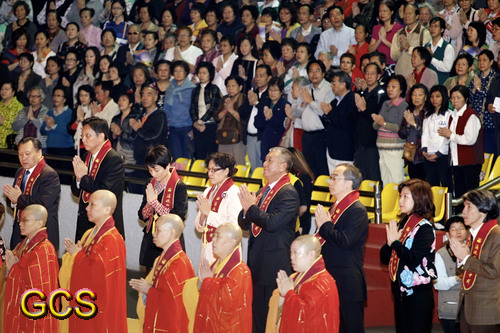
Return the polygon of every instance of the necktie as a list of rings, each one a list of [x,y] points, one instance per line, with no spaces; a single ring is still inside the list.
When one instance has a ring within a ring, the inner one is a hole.
[[[264,201],[271,189],[269,185],[268,187],[266,187],[261,198],[259,202],[259,208],[261,205]]]
[[[91,169],[93,160],[93,156],[91,155],[89,160],[88,169],[88,173],[90,174]]]
[[[24,193],[25,188],[27,181],[29,178],[30,171],[28,170],[26,170],[23,177],[21,185],[21,191]]]
[[[311,92],[312,100],[315,101],[314,93],[314,89],[312,88],[311,87]]]

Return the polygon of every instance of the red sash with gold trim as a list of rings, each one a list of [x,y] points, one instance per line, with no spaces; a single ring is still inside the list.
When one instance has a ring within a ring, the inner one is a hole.
[[[30,240],[27,239],[29,238],[25,238],[23,242],[19,243],[12,252],[15,256],[16,255],[18,259],[22,258],[25,254],[33,249],[36,245],[45,240],[48,239],[48,236],[46,228],[43,228]]]
[[[152,283],[153,287],[157,287],[158,279],[160,274],[164,268],[165,268],[169,261],[182,251],[182,247],[179,240],[174,241],[168,249],[168,250],[163,252],[159,257],[154,268],[153,275]]]
[[[222,199],[226,196],[224,195],[234,183],[232,179],[228,177],[220,187],[214,197],[211,203],[211,211],[218,212]],[[216,229],[217,228],[213,226],[207,225],[206,224],[205,229],[203,236],[203,244],[212,242]],[[209,199],[215,187],[216,186],[212,186],[207,194],[206,198]]]
[[[338,204],[334,203],[331,209],[335,211],[330,211],[331,215],[331,222],[335,225],[344,212],[354,203],[359,200],[359,190],[354,190],[347,194]],[[326,241],[326,240],[322,238],[319,234],[319,230],[315,233],[315,237],[319,240],[322,246]]]
[[[42,157],[36,166],[26,182],[25,188],[23,194],[26,195],[32,195],[32,192],[33,186],[36,181],[40,175],[42,170],[46,163],[43,157]],[[25,170],[19,174],[16,180],[16,186],[21,187],[22,180],[25,172],[27,171]],[[14,214],[17,218],[17,221],[20,221],[21,215],[22,210],[18,209],[17,208],[17,204],[15,210]]]
[[[100,238],[110,230],[115,227],[115,222],[112,216],[111,215],[101,227],[98,232],[94,235],[89,245],[83,248],[84,252],[88,255],[91,253],[93,246],[99,242]],[[81,243],[85,245],[90,236],[91,238],[93,233],[92,231],[87,234],[85,238],[82,238]]]
[[[265,212],[266,212],[269,204],[277,193],[282,187],[290,182],[290,178],[288,173],[281,177],[273,188],[269,192],[259,208]],[[252,233],[254,237],[258,236],[263,229],[254,223],[252,223]],[[261,198],[267,187],[269,187],[269,182],[262,190],[257,197],[257,204]]]
[[[239,247],[237,247],[230,256],[230,257],[223,267],[215,277],[222,278],[223,278],[229,275],[232,270],[241,262],[241,255]],[[211,264],[211,267],[213,271],[215,267],[219,260],[219,259],[215,261]]]
[[[415,214],[413,214],[408,220],[405,225],[400,240],[401,243],[404,243],[407,238],[410,234],[413,229],[418,225],[420,221],[425,219]],[[391,280],[394,282],[396,281],[396,276],[399,264],[399,258],[395,250],[392,250],[389,265],[389,272]]]
[[[101,164],[103,160],[107,154],[112,148],[112,146],[109,140],[106,140],[105,142],[98,153],[95,159],[92,163],[92,166],[89,175],[94,180],[99,170]],[[83,190],[82,197],[84,203],[88,203],[91,193],[84,191]],[[88,169],[88,167],[92,154],[89,152],[86,157],[85,163]]]
[[[498,226],[497,220],[490,220],[482,225],[478,233],[474,239],[472,243],[471,256],[477,259],[480,257],[482,250],[484,244],[489,234],[494,228]],[[469,270],[465,270],[462,282],[462,289],[468,290],[472,288],[475,282],[477,275],[476,273]],[[470,246],[470,236],[467,240],[467,246]]]
[[[174,205],[174,198],[176,187],[180,179],[177,173],[175,168],[171,167],[171,174],[169,179],[163,192],[161,204],[166,207],[167,207],[169,211],[173,209]],[[155,220],[159,217],[156,213],[151,214],[146,230],[148,234]],[[152,185],[155,186],[156,180],[153,178],[151,182]]]
[[[302,284],[306,282],[310,279],[314,277],[316,275],[324,271],[325,271],[325,264],[322,256],[319,256],[310,268],[301,276],[301,274],[295,274],[291,277],[294,283],[294,289],[297,293],[298,292]]]

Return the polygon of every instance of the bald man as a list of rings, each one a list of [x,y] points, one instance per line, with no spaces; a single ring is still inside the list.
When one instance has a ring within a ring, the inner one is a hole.
[[[182,247],[179,240],[184,228],[184,223],[178,215],[172,214],[164,214],[157,219],[155,229],[153,233],[153,243],[164,251],[155,261],[152,269],[146,279],[131,279],[129,283],[131,287],[140,292],[138,302],[138,313],[140,322],[144,319],[143,332],[188,332],[188,318],[182,300],[182,292],[185,282],[195,276],[192,264]]]
[[[91,289],[98,296],[94,302],[98,308],[98,314],[90,320],[81,319],[74,315],[69,318],[69,332],[127,332],[126,285],[126,250],[123,238],[115,226],[113,214],[117,204],[116,196],[110,190],[99,190],[92,193],[86,208],[88,220],[96,226],[86,231],[80,241],[76,244],[68,238],[63,241],[67,252],[64,254],[60,277],[60,287],[70,290],[73,296],[82,288]],[[77,306],[72,300],[71,306]]]
[[[242,231],[240,227],[232,223],[225,223],[218,227],[213,238],[213,253],[216,260],[211,266],[205,258],[200,260],[199,277],[199,299],[196,311],[194,326],[194,332],[252,332],[252,282],[250,269],[241,259],[240,247],[242,236]]]
[[[339,332],[339,299],[335,281],[325,268],[325,264],[321,254],[321,245],[318,239],[312,235],[305,235],[297,238],[291,245],[291,262],[295,273],[288,277],[285,271],[279,270],[277,277],[278,288],[274,291],[271,299],[266,332],[281,332],[285,333],[302,332]],[[278,309],[281,308],[281,315]]]
[[[48,239],[46,225],[48,214],[46,209],[41,205],[29,205],[23,209],[19,223],[21,236],[25,236],[23,241],[16,246],[14,250],[6,252],[6,266],[9,271],[6,286],[3,332],[40,332],[44,333],[51,332],[58,332],[58,320],[49,314],[42,318],[35,320],[29,319],[21,313],[20,307],[21,297],[24,292],[30,289],[39,289],[47,296],[59,287],[57,281],[58,272],[59,268],[55,249],[53,245]],[[37,312],[40,308],[34,309],[33,303],[41,301],[38,297],[31,297],[27,302],[27,306],[30,312]]]

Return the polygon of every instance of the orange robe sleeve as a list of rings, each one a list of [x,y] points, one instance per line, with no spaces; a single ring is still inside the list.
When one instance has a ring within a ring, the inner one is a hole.
[[[184,307],[182,298],[183,288],[186,280],[193,278],[195,275],[193,267],[187,255],[182,250],[176,257],[172,258],[160,274],[158,281],[157,287],[150,287],[147,295],[143,331],[144,333],[151,332],[188,332],[188,318]]]
[[[20,258],[19,262],[13,265],[8,273],[5,298],[4,323],[4,332],[19,332],[54,333],[58,332],[58,320],[48,314],[44,317],[36,320],[29,319],[22,314],[20,308],[20,302],[22,294],[27,290],[36,288],[40,290],[46,295],[47,299],[52,291],[58,289],[58,266],[57,255],[54,246],[46,239],[45,239]],[[33,309],[33,303],[42,301],[37,297],[31,297],[27,302],[27,306],[30,312],[36,312],[40,309]]]
[[[303,283],[298,292],[291,290],[286,294],[282,310],[279,331],[281,333],[295,333],[302,332],[304,333],[339,332],[339,304],[337,288],[335,281],[328,272],[324,271],[313,278]]]
[[[90,301],[97,305],[98,313],[94,318],[87,320],[78,318],[74,313],[69,319],[69,332],[73,333],[106,332],[127,332],[126,284],[126,252],[124,240],[115,227],[102,236],[92,248],[89,255],[85,251],[86,247],[79,251],[74,260],[70,283],[70,289],[73,296],[77,291],[83,288],[93,290],[97,297],[96,301]],[[70,303],[73,307],[78,306],[73,299]],[[89,312],[88,308],[82,307],[82,312]]]

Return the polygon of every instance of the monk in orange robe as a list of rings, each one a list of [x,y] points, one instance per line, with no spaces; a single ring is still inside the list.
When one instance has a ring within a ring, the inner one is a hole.
[[[48,214],[46,208],[40,205],[30,205],[23,210],[19,224],[21,235],[26,237],[23,242],[19,243],[14,250],[6,252],[6,266],[9,271],[6,286],[3,332],[20,332],[57,333],[59,328],[57,319],[48,314],[41,318],[34,320],[27,317],[22,313],[20,307],[21,297],[26,290],[35,288],[42,291],[47,298],[53,290],[58,289],[57,277],[59,268],[55,248],[48,239],[48,235],[45,227]],[[33,296],[27,300],[27,307],[31,313],[38,312],[40,308],[34,309],[33,303],[42,301],[39,297]]]
[[[98,309],[97,315],[90,319],[82,319],[73,314],[69,319],[69,332],[127,332],[126,285],[126,250],[123,238],[115,226],[112,216],[117,204],[116,196],[110,190],[98,190],[91,194],[86,210],[89,221],[95,223],[95,227],[86,231],[81,240],[76,245],[69,237],[63,241],[67,252],[63,257],[60,278],[61,287],[70,290],[73,296],[81,289],[91,289],[98,298],[92,302],[88,297],[83,298],[95,304]],[[69,304],[74,307],[78,306],[73,299]],[[91,312],[84,307],[81,312]]]
[[[129,283],[134,289],[140,292],[138,303],[145,306],[144,314],[138,312],[139,318],[144,318],[143,332],[177,332],[181,333],[188,332],[188,320],[182,299],[182,293],[185,282],[195,276],[192,264],[182,247],[179,240],[184,228],[184,223],[178,215],[172,214],[164,214],[157,219],[155,229],[153,233],[153,243],[164,251],[155,261],[152,270],[146,279],[131,279]]]
[[[242,237],[241,227],[232,223],[225,223],[218,227],[213,238],[213,253],[216,260],[210,267],[206,258],[200,258],[199,285],[201,286],[194,324],[194,332],[225,332],[252,333],[252,282],[250,269],[241,259],[240,245]]]
[[[335,281],[325,268],[325,264],[321,254],[321,245],[318,239],[312,235],[305,235],[297,238],[291,245],[291,262],[295,273],[288,277],[283,270],[278,271],[277,282],[278,288],[274,291],[270,301],[270,308],[266,328],[266,333],[272,332],[289,333],[301,332],[314,333],[330,332],[334,333],[339,331],[339,299]]]

